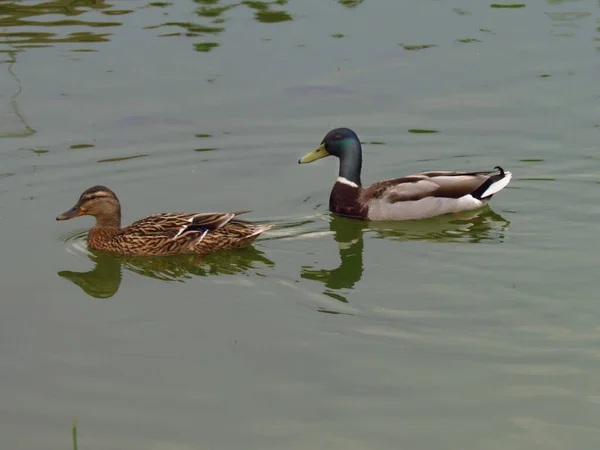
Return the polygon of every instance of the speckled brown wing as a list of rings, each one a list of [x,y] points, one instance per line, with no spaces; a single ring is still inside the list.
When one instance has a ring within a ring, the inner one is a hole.
[[[162,255],[175,254],[195,251],[195,246],[205,238],[207,234],[224,226],[242,211],[238,213],[159,213],[143,218],[120,230],[112,239],[112,243],[130,254]]]
[[[233,219],[224,226],[209,232],[201,241],[196,244],[194,252],[199,253],[208,253],[217,250],[225,250],[242,247],[251,243],[262,233],[273,228],[276,225],[260,225],[252,224],[243,220]]]
[[[233,219],[236,215],[244,213],[248,211],[242,211],[230,213],[158,213],[141,219],[122,229],[121,234],[149,236],[157,234],[165,235],[171,238],[177,237],[190,232],[201,232],[214,230],[223,226]]]

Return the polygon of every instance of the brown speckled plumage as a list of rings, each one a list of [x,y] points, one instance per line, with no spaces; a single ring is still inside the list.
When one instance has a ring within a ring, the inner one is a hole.
[[[88,244],[93,250],[129,255],[142,255],[155,256],[188,253],[207,254],[217,250],[223,250],[241,247],[251,243],[262,233],[274,227],[274,225],[255,225],[235,217],[248,211],[225,213],[158,213],[141,219],[124,228],[120,227],[120,204],[114,192],[104,186],[95,186],[85,191],[72,209],[57,217],[57,220],[66,220],[83,215],[93,215],[96,219],[96,225],[90,229],[88,236]]]

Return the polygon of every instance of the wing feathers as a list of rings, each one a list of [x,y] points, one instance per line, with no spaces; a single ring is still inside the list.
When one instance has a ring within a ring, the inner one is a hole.
[[[173,240],[178,238],[185,234],[192,233],[203,233],[206,231],[213,231],[224,226],[232,220],[239,213],[159,213],[144,218],[137,221],[122,230],[122,234],[142,236],[164,236]],[[238,212],[243,213],[248,211]]]
[[[389,203],[417,201],[427,197],[450,198],[457,199],[468,195],[472,195],[479,199],[488,197],[504,188],[510,181],[512,174],[499,169],[501,174],[489,176],[496,171],[457,172],[441,171],[430,171],[401,178],[386,180],[376,183],[364,189],[361,195],[363,201],[378,200]]]

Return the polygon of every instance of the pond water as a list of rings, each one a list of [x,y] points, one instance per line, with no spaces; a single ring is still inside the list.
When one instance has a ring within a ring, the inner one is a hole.
[[[593,1],[536,0],[521,4],[462,1],[399,2],[394,0],[258,1],[181,0],[168,2],[87,0],[21,1],[0,3],[0,338],[0,434],[4,449],[69,449],[72,420],[79,420],[79,449],[291,449],[479,449],[595,449],[600,435],[600,313],[598,269],[600,205],[600,91],[598,87],[600,3]],[[334,217],[327,212],[328,195],[337,173],[337,162],[331,158],[300,167],[296,160],[316,147],[329,129],[340,126],[353,128],[364,143],[364,183],[425,170],[478,170],[500,165],[514,173],[513,182],[482,211],[418,222],[375,224]],[[119,258],[88,252],[84,240],[91,218],[56,223],[55,216],[71,207],[85,188],[105,184],[120,196],[125,222],[160,211],[226,211],[253,209],[247,218],[279,225],[247,249],[216,254],[200,261],[186,256],[162,259]]]

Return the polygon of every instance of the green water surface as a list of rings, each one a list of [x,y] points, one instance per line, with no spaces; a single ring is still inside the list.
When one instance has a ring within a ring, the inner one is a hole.
[[[168,2],[86,0],[0,1],[0,400],[1,449],[61,450],[71,446],[71,424],[77,418],[79,450],[281,450],[434,450],[597,449],[600,438],[600,301],[599,296],[600,144],[600,4],[594,0],[509,3],[374,0],[270,1],[172,0]],[[331,127],[352,127],[364,143],[364,183],[426,170],[481,170],[500,165],[514,173],[513,182],[484,210],[419,222],[374,224],[333,217],[327,211],[329,191],[338,172],[333,158],[299,167],[297,159],[315,148]],[[279,225],[250,248],[208,256],[143,259],[107,256],[88,251],[84,240],[91,218],[56,223],[55,216],[71,207],[85,188],[104,183],[121,197],[125,222],[160,211],[227,211],[253,209],[247,218]]]

